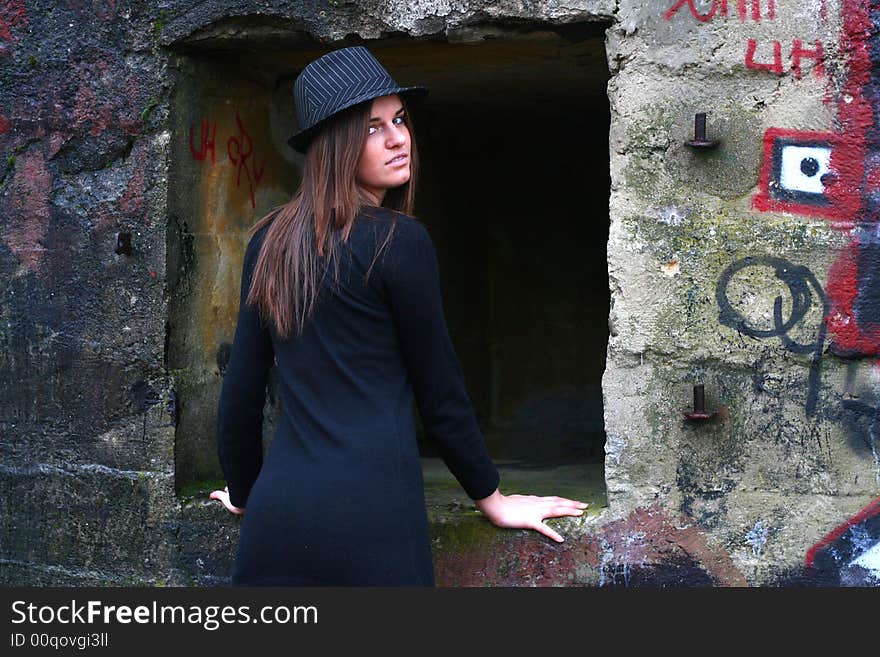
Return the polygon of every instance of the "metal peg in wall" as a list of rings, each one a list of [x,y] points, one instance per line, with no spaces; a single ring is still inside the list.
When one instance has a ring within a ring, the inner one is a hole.
[[[695,113],[694,130],[694,138],[686,142],[686,145],[697,148],[714,148],[719,144],[718,140],[708,140],[706,137],[706,113]]]
[[[692,420],[708,420],[718,415],[718,411],[713,411],[707,412],[705,409],[705,397],[704,384],[698,384],[693,386],[693,411],[684,414],[686,418]]]
[[[127,255],[131,255],[132,251],[131,240],[132,236],[130,232],[115,232],[115,253]]]

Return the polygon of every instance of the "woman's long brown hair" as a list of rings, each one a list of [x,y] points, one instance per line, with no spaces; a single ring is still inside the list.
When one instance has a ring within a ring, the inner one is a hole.
[[[300,187],[290,201],[274,208],[248,230],[248,239],[269,223],[255,266],[246,305],[256,305],[264,322],[269,317],[281,338],[289,337],[292,328],[299,335],[313,312],[327,263],[334,262],[338,274],[337,252],[339,242],[347,240],[355,217],[362,207],[376,204],[356,183],[357,166],[365,146],[373,101],[365,101],[339,113],[313,137],[307,149]],[[405,100],[399,96],[404,107],[405,120],[410,132],[410,180],[402,186],[386,190],[382,206],[413,216],[418,160],[413,123]],[[383,244],[377,248],[373,263],[393,235],[394,223]]]

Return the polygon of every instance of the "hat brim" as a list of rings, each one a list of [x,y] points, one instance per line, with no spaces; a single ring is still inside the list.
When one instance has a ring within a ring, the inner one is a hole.
[[[413,99],[422,98],[430,92],[428,87],[416,85],[404,87],[393,87],[377,90],[373,90],[349,100],[335,109],[333,113],[306,129],[298,131],[286,141],[297,152],[304,154],[311,139],[325,124],[329,120],[338,113],[360,103],[387,95],[404,94]]]

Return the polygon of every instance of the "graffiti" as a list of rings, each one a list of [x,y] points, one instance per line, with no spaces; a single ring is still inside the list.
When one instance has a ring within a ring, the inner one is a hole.
[[[773,72],[779,75],[783,74],[781,51],[781,44],[777,41],[773,42],[773,63],[762,63],[756,62],[754,58],[757,47],[757,41],[752,38],[748,38],[747,47],[745,58],[745,63],[746,67],[754,70],[764,70]]]
[[[831,154],[840,140],[836,133],[793,130],[771,128],[766,131],[763,138],[764,152],[758,192],[751,203],[753,207],[762,211],[775,211],[806,215],[814,215],[843,220],[849,215],[850,199],[838,189],[832,189],[837,179],[831,172]]]
[[[870,449],[873,458],[875,470],[875,478],[880,484],[880,456],[877,449],[877,437],[880,433],[880,406],[876,407],[858,400],[846,398],[842,400],[842,409],[855,417],[855,421],[848,422],[852,438],[863,437],[865,445]],[[869,421],[866,429],[861,426],[864,420]],[[844,416],[843,420],[848,420],[848,416]]]
[[[764,134],[764,151],[759,190],[753,200],[753,207],[761,211],[773,211],[818,216],[829,219],[833,228],[851,232],[851,241],[830,268],[826,285],[829,307],[824,321],[833,338],[829,351],[838,356],[854,358],[880,355],[880,274],[876,266],[880,252],[877,222],[880,215],[880,155],[875,115],[880,111],[878,82],[871,74],[880,57],[880,50],[871,46],[875,20],[865,4],[857,0],[845,0],[842,7],[843,25],[840,50],[848,55],[847,75],[837,99],[837,129],[833,132],[813,132],[770,128]],[[796,40],[792,53],[794,74],[800,76],[801,59],[807,57],[814,60],[817,73],[823,57],[819,41],[814,49],[806,49]]]
[[[802,41],[799,39],[793,39],[791,53],[792,70],[796,79],[800,79],[802,76],[801,61],[803,58],[812,59],[814,63],[814,72],[817,77],[824,77],[824,50],[820,40],[814,40],[814,49],[804,48]]]
[[[802,60],[809,59],[813,61],[813,72],[816,77],[823,77],[825,72],[824,65],[824,50],[822,44],[819,40],[814,41],[814,48],[805,48],[801,39],[793,39],[792,46],[790,53],[791,69],[796,79],[801,79],[803,74]],[[755,57],[758,46],[757,40],[749,38],[747,42],[747,47],[745,57],[745,64],[748,69],[769,71],[779,75],[784,75],[782,52],[782,44],[778,41],[773,41],[773,62],[756,62]]]
[[[8,56],[12,54],[12,49],[5,44],[12,44],[15,39],[12,29],[14,27],[19,27],[27,23],[25,3],[24,0],[4,0],[0,5],[0,56]]]
[[[820,323],[814,343],[802,344],[791,339],[788,334],[804,317],[812,305],[812,288],[822,306],[824,318],[828,306],[825,294],[817,279],[807,267],[795,265],[781,258],[769,256],[757,257],[747,257],[733,263],[722,273],[716,291],[716,298],[719,308],[719,322],[743,334],[760,339],[779,336],[786,350],[795,353],[813,355],[808,381],[806,412],[809,417],[815,414],[820,380],[820,369],[826,330],[825,323]],[[773,304],[773,325],[770,329],[749,326],[749,320],[735,309],[728,296],[728,287],[734,275],[747,267],[771,267],[776,277],[788,286],[791,308],[789,317],[785,319],[782,312],[783,300],[781,296],[776,297]]]
[[[706,23],[718,18],[726,18],[733,13],[734,0],[715,0],[699,3],[694,0],[678,0],[663,13],[664,20],[672,20],[686,5],[692,18],[701,23]],[[815,40],[812,47],[805,47],[803,40],[794,38],[788,55],[791,65],[790,69],[796,79],[802,79],[804,60],[812,60],[814,76],[822,78],[825,74],[824,61],[824,49],[821,41]],[[756,39],[748,38],[745,48],[744,63],[747,69],[770,72],[779,75],[785,74],[782,42],[772,41],[772,59],[768,61],[760,61],[755,58],[760,45]],[[776,20],[776,0],[736,0],[736,15],[742,23],[749,20],[757,22],[763,19]],[[819,12],[824,20],[826,16],[824,2]],[[704,5],[703,12],[698,8],[698,4]]]
[[[719,321],[756,337],[781,336],[787,349],[813,351],[807,410],[814,411],[825,328],[832,338],[827,351],[849,359],[880,355],[880,224],[880,152],[878,78],[872,73],[880,61],[875,35],[880,19],[863,0],[843,0],[840,51],[847,56],[846,76],[836,92],[836,125],[833,133],[772,128],[764,133],[763,159],[759,187],[752,204],[755,209],[821,217],[829,220],[831,228],[850,232],[851,240],[829,269],[826,281],[822,323],[814,346],[789,342],[786,333],[802,317],[810,302],[808,286],[823,296],[818,283],[806,269],[786,270],[782,259],[754,258],[752,262],[776,267],[777,275],[790,286],[792,311],[788,322],[781,316],[779,296],[774,304],[773,327],[760,332],[746,325],[746,320],[727,305],[727,283],[749,258],[730,266],[719,284],[718,299],[721,310]],[[821,585],[880,585],[880,497],[818,541],[805,555],[806,571],[798,575]],[[838,410],[828,415],[844,423],[852,437],[863,440],[873,458],[876,480],[880,484],[880,461],[876,438],[880,433],[880,404],[868,403],[859,395],[845,395]],[[802,60],[811,59],[817,76],[824,75],[822,44],[816,40],[814,48],[805,48],[801,40],[794,40],[790,55],[794,77],[802,77]],[[755,65],[781,74],[781,48],[774,48],[773,62]],[[848,364],[848,382],[854,377],[856,362]],[[819,15],[826,18],[826,3],[822,2]],[[749,53],[753,59],[755,47],[750,39]],[[830,85],[825,102],[833,102]],[[871,366],[876,371],[880,362],[876,361]]]
[[[446,587],[488,586],[595,586],[608,588],[627,587],[741,587],[749,585],[725,548],[711,545],[705,532],[695,526],[686,516],[668,511],[657,503],[628,512],[627,516],[612,520],[592,531],[577,531],[558,546],[523,534],[505,540],[503,549],[485,550],[485,543],[453,550],[443,549],[435,553],[435,573],[438,585]],[[440,529],[436,536],[441,542],[447,538],[446,529]]]
[[[775,0],[765,0],[763,10],[761,0],[711,0],[711,6],[703,14],[697,9],[695,0],[679,0],[662,14],[665,20],[670,20],[686,5],[692,17],[701,22],[708,22],[717,16],[728,17],[728,6],[736,3],[736,14],[742,22],[750,19],[754,21],[760,21],[762,17],[772,20],[776,17]]]
[[[199,161],[203,161],[207,158],[207,153],[210,152],[212,165],[215,161],[216,146],[216,134],[217,126],[216,122],[210,123],[205,119],[203,119],[200,128],[200,140],[198,148],[193,144],[193,126],[190,124],[189,137],[189,145],[190,151],[194,159]]]
[[[236,122],[239,129],[239,136],[231,136],[227,143],[227,153],[231,162],[237,166],[236,175],[236,186],[239,187],[241,183],[241,174],[244,170],[249,184],[252,207],[255,207],[254,189],[261,179],[265,169],[265,158],[261,167],[256,168],[256,159],[253,155],[253,143],[251,138],[244,126],[237,111],[236,113]],[[252,156],[251,163],[247,162]]]
[[[880,586],[880,498],[877,498],[849,519],[830,532],[809,549],[805,558],[805,565],[811,576],[826,582],[836,579],[838,584],[846,586]]]
[[[265,171],[266,162],[265,157],[259,165],[254,152],[253,140],[236,110],[235,118],[238,132],[227,139],[227,155],[229,162],[236,166],[235,181],[236,187],[240,187],[243,173],[248,184],[252,207],[256,207],[255,200],[255,190],[262,178]],[[194,125],[190,124],[189,135],[189,147],[192,157],[197,161],[206,162],[210,152],[210,161],[213,165],[216,160],[216,145],[217,123],[202,119],[199,129],[199,140],[195,141]]]
[[[8,133],[12,126],[10,121],[0,112],[0,134]]]

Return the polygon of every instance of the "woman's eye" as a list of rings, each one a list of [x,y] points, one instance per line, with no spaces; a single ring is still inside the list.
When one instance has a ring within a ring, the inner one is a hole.
[[[406,121],[406,116],[399,116],[398,117],[394,117],[393,121],[397,122],[396,125],[405,125]],[[378,126],[369,126],[368,132],[369,136],[373,134],[381,128]]]

